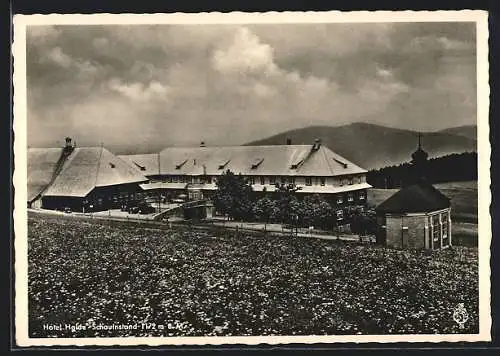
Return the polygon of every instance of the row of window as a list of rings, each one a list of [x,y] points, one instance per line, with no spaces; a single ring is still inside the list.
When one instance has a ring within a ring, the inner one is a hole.
[[[433,239],[435,243],[439,242],[439,238],[442,236],[443,239],[447,239],[448,237],[449,224],[448,219],[448,215],[446,214],[441,215],[441,223],[439,218],[440,218],[439,214],[438,214],[431,216],[431,222],[433,229],[432,228]]]
[[[362,201],[363,201],[366,199],[366,195],[364,191],[360,191],[358,194],[358,199]],[[348,193],[346,199],[347,197],[347,202],[353,202],[355,198],[355,194],[353,193]],[[344,197],[341,195],[340,194],[337,198],[337,204],[343,204],[344,202]]]
[[[288,184],[296,184],[296,178],[292,176],[283,176],[279,177],[273,176],[268,177],[260,176],[251,176],[247,178],[249,183],[253,185],[256,184],[264,185],[266,184],[273,185],[277,183]],[[169,183],[207,183],[209,184],[215,182],[216,177],[206,176],[201,177],[197,176],[192,176],[174,175],[164,177],[161,181]],[[305,185],[309,186],[315,185],[326,186],[326,177],[305,177]],[[359,184],[363,182],[363,178],[360,176],[356,178],[345,178],[338,181],[339,186],[356,184],[355,182]]]

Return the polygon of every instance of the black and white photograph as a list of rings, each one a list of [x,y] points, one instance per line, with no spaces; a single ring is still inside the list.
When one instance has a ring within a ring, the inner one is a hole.
[[[21,346],[46,345],[113,345],[264,344],[359,342],[469,342],[490,340],[490,199],[488,103],[488,45],[487,12],[477,11],[441,11],[437,12],[334,12],[71,15],[15,15],[14,26],[15,281],[16,343]]]

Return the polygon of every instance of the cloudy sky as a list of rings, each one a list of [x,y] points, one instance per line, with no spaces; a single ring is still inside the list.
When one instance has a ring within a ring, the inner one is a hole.
[[[240,144],[290,129],[314,125],[332,126],[361,121],[408,129],[428,131],[476,123],[476,79],[475,28],[473,23],[451,23],[345,24],[230,25],[29,26],[27,37],[28,141],[29,146],[53,146],[67,135],[75,137],[79,145],[146,146],[148,142],[165,146],[198,144],[202,140],[210,144]]]

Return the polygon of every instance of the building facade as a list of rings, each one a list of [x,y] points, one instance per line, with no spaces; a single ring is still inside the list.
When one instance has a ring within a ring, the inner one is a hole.
[[[379,208],[377,211],[377,222],[379,227],[377,233],[377,243],[393,248],[412,249],[440,249],[452,246],[451,224],[451,210],[449,207],[444,209],[426,212],[412,213],[406,212],[392,213],[382,212]]]
[[[210,199],[216,190],[218,177],[228,171],[244,176],[256,195],[272,195],[278,193],[277,185],[289,185],[295,187],[298,199],[311,195],[318,194],[335,206],[340,218],[348,207],[365,208],[367,199],[367,189],[371,187],[366,181],[366,170],[335,153],[316,140],[312,145],[238,146],[208,147],[204,146],[183,148],[179,147],[168,148],[156,154],[118,156],[147,177],[150,181],[140,186],[152,197],[158,197],[165,201],[178,201]]]
[[[142,199],[143,190],[139,185],[149,180],[109,151],[102,147],[81,147],[77,148],[71,144],[71,139],[67,137],[65,148],[46,148],[28,149],[28,207],[56,210],[68,209],[82,212],[94,210],[103,210],[119,207],[123,204]]]

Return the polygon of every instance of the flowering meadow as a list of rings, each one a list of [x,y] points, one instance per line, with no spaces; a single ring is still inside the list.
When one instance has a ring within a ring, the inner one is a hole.
[[[191,336],[296,335],[478,333],[478,254],[476,248],[456,247],[441,251],[408,251],[392,250],[369,244],[246,233],[224,230],[197,230],[187,227],[166,228],[123,222],[90,221],[61,217],[44,217],[34,215],[28,219],[29,268],[29,321],[31,337]],[[469,316],[462,329],[453,319],[453,310],[463,302]]]

